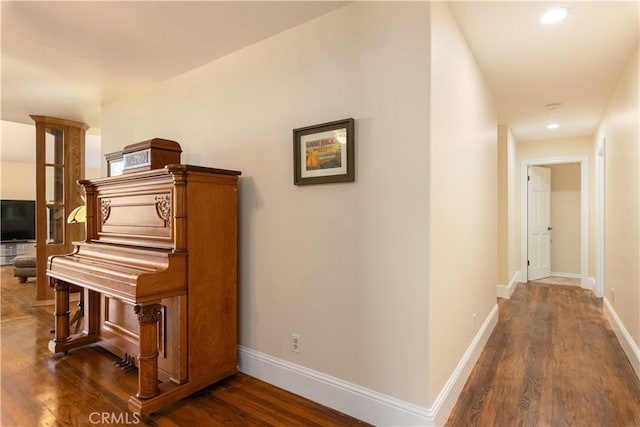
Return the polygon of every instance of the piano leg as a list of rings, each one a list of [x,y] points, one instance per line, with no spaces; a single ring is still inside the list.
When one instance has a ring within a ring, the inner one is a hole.
[[[159,394],[158,381],[158,322],[160,318],[162,305],[158,304],[152,304],[150,305],[136,305],[134,309],[138,317],[139,329],[139,345],[138,368],[138,391],[135,396],[142,399],[147,399],[155,396]]]
[[[55,320],[55,338],[52,340],[57,343],[64,342],[69,338],[70,328],[70,321],[69,317],[70,313],[69,308],[69,285],[65,282],[51,278],[55,292],[55,310],[54,314]]]
[[[88,309],[92,310],[91,314],[85,317],[87,323],[88,333],[83,333],[70,335],[70,309],[69,298],[70,290],[75,287],[64,281],[51,278],[50,285],[55,289],[55,309],[54,313],[55,321],[55,335],[53,339],[49,341],[48,347],[51,352],[55,353],[64,352],[97,341],[99,336],[96,331],[97,317],[100,309],[96,309],[96,300],[95,296],[89,299]]]
[[[85,298],[85,312],[84,314],[85,322],[83,330],[83,334],[90,336],[97,336],[100,332],[101,299],[101,293],[89,289],[85,289],[84,292]]]

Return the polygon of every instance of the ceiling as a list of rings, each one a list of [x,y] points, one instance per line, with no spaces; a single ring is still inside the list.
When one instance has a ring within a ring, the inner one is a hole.
[[[1,1],[1,107],[2,131],[0,159],[23,162],[35,162],[35,151],[23,149],[33,143],[32,114],[59,117],[89,124],[86,152],[87,167],[101,167],[100,138],[93,138],[91,134],[100,134],[101,105],[181,74],[345,5],[347,2],[317,1],[288,2],[282,1],[81,1]]]
[[[127,1],[48,1],[1,1],[2,33],[2,120],[32,124],[29,114],[47,115],[85,122],[93,128],[100,128],[101,104],[108,102],[178,75],[300,24],[342,6],[346,2],[316,1]]]
[[[471,1],[467,2],[452,2],[451,7],[497,101],[500,125],[507,123],[517,141],[526,141],[588,135],[594,134],[623,70],[639,42],[640,1],[606,1],[602,2],[580,1],[549,2],[539,1],[505,1],[485,2]],[[568,17],[562,22],[546,26],[539,23],[538,19],[544,12],[560,5],[566,6],[569,11]],[[558,123],[560,127],[552,131],[545,129],[550,122]],[[560,103],[559,107],[549,112],[544,105]]]
[[[166,80],[340,7],[347,2],[309,1],[161,1],[107,2],[80,1],[58,2],[2,2],[2,94],[2,120],[32,124],[28,114],[50,115],[85,122],[91,126],[90,132],[99,133],[102,104]],[[619,79],[621,71],[638,43],[639,1],[606,2],[568,1],[569,15],[564,22],[545,27],[536,22],[540,14],[558,3],[535,1],[490,2],[478,1],[456,2],[450,5],[497,101],[500,124],[508,124],[517,140],[525,141],[593,134]],[[551,132],[544,127],[552,120],[561,127]],[[560,107],[550,111],[543,107],[551,103],[561,103]],[[6,145],[2,149],[3,159],[12,151]]]

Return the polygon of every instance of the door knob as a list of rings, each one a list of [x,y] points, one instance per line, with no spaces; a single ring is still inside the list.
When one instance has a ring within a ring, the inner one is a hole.
[[[547,229],[549,230],[547,231],[549,231],[553,230],[553,228],[549,226]]]

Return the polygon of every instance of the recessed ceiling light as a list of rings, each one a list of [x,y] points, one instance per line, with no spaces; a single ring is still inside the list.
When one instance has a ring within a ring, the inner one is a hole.
[[[547,129],[556,129],[560,127],[561,126],[557,123],[552,123],[547,125]]]
[[[540,24],[551,24],[559,22],[565,19],[568,14],[568,10],[565,8],[556,8],[545,12],[539,19]]]

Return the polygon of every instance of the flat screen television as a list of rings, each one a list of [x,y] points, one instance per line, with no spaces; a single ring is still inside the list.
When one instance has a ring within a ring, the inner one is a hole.
[[[0,232],[2,241],[31,240],[35,240],[35,201],[31,200],[3,200],[0,200]]]

